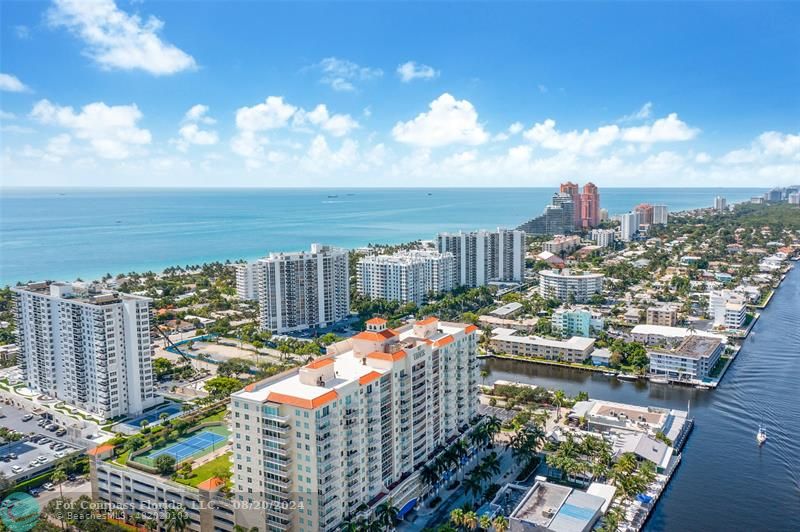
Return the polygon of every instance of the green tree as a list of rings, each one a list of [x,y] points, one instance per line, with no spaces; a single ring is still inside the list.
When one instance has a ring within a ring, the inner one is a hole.
[[[164,521],[164,527],[167,532],[184,532],[189,527],[190,519],[186,511],[183,507],[172,507],[167,509]]]
[[[156,469],[161,475],[166,476],[173,474],[175,470],[176,461],[174,457],[168,454],[164,454],[157,457],[154,462],[154,465]]]

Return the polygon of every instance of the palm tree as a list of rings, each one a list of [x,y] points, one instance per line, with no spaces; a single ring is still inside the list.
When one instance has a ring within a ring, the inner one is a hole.
[[[473,503],[476,502],[478,496],[482,493],[483,489],[482,485],[484,479],[483,477],[484,473],[477,467],[463,482],[463,486],[467,494],[473,495]]]
[[[484,367],[480,370],[480,374],[482,381],[482,385],[486,386],[485,385],[486,377],[490,376],[490,372],[488,368]]]
[[[183,532],[188,528],[190,520],[186,510],[182,507],[174,507],[169,509],[168,507],[164,521],[164,527],[167,532]]]
[[[478,519],[477,514],[473,511],[469,511],[464,514],[464,526],[469,530],[475,530],[478,525]]]
[[[497,434],[501,431],[502,427],[502,421],[498,417],[494,416],[490,416],[485,423],[486,431],[490,441],[493,441]]]
[[[482,462],[482,467],[489,473],[489,477],[496,475],[500,473],[501,469],[500,461],[496,452],[492,452],[492,453],[485,457]]]
[[[464,524],[464,516],[465,512],[459,508],[455,508],[457,509],[452,510],[450,514],[450,522],[456,527],[460,529]]]
[[[439,480],[439,474],[436,469],[436,467],[428,464],[424,464],[420,471],[420,475],[423,485],[430,487],[436,486]]]
[[[479,517],[479,524],[482,529],[486,531],[490,529],[492,525],[490,517],[485,514]]]
[[[500,515],[495,517],[492,523],[495,532],[506,532],[509,528],[509,522],[505,516]]]
[[[63,492],[62,483],[66,480],[67,476],[66,472],[63,466],[59,465],[53,472],[50,479],[52,483],[58,484],[60,497],[63,499]]]
[[[386,531],[392,529],[398,524],[398,510],[392,503],[391,498],[380,505],[376,510],[376,514],[377,520]]]

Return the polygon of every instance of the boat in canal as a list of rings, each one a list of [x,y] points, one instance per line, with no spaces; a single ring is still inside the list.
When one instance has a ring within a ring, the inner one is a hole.
[[[763,426],[759,425],[759,427],[758,432],[756,436],[756,440],[759,446],[763,445],[766,442],[767,438],[766,432]]]

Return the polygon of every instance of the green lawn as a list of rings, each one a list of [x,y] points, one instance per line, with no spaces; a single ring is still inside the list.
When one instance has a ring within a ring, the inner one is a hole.
[[[223,421],[225,416],[227,412],[227,409],[224,409],[216,414],[212,414],[206,417],[202,418],[198,421],[198,424],[202,423],[211,422],[219,422]]]
[[[232,453],[228,452],[200,466],[193,470],[189,479],[179,478],[174,479],[179,483],[191,486],[196,487],[201,483],[213,477],[220,469],[232,467],[230,458]]]
[[[117,457],[115,461],[119,464],[122,465],[126,465],[129,457],[130,455],[130,451],[125,451]]]

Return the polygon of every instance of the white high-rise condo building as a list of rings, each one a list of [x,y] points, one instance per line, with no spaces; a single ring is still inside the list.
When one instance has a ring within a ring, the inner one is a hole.
[[[151,299],[108,291],[95,290],[91,285],[42,282],[13,288],[18,331],[19,363],[27,386],[36,393],[48,395],[106,419],[131,413],[135,414],[162,401],[154,392],[154,379],[151,364]]]
[[[231,396],[235,493],[243,507],[259,501],[258,509],[236,519],[263,530],[308,532],[339,530],[344,520],[373,516],[377,507],[388,500],[395,508],[409,508],[421,496],[422,485],[419,467],[432,461],[448,441],[465,431],[478,410],[476,326],[427,319],[392,330],[381,318],[367,321],[367,330],[329,347],[327,355],[301,367],[250,385]]]
[[[260,266],[256,261],[249,263],[241,263],[234,266],[236,274],[236,282],[237,296],[243,300],[258,300],[258,277],[257,272]]]
[[[726,198],[720,196],[716,196],[714,202],[714,209],[717,211],[721,212],[726,210],[727,208],[727,202]]]
[[[539,272],[539,294],[546,299],[556,299],[562,302],[575,303],[588,302],[592,295],[602,293],[604,275],[599,273],[573,273],[568,269],[563,270],[543,270]]]
[[[652,223],[654,224],[667,225],[668,221],[668,205],[652,205]]]
[[[455,271],[455,257],[451,252],[442,253],[431,251],[405,251],[389,255],[373,255],[364,257],[357,263],[357,289],[360,294],[375,298],[399,301],[403,303],[413,302],[419,306],[423,305],[429,293],[440,293],[453,290],[456,286]]]
[[[639,229],[639,213],[633,212],[620,215],[620,240],[626,242],[631,241],[638,231]]]
[[[238,296],[243,299],[257,299],[260,307],[260,328],[277,333],[283,333],[317,327],[325,327],[347,317],[350,312],[348,251],[312,243],[310,252],[272,253],[267,257],[246,265],[238,265],[237,270],[237,286]]]
[[[609,247],[614,243],[615,239],[615,231],[612,229],[593,229],[591,232],[591,238],[598,246],[605,247]]]
[[[483,286],[491,281],[522,282],[524,278],[525,264],[525,231],[509,230],[499,228],[495,231],[482,230],[464,233],[441,233],[436,236],[439,253],[450,252],[456,257],[456,278],[459,285],[469,287]]]

